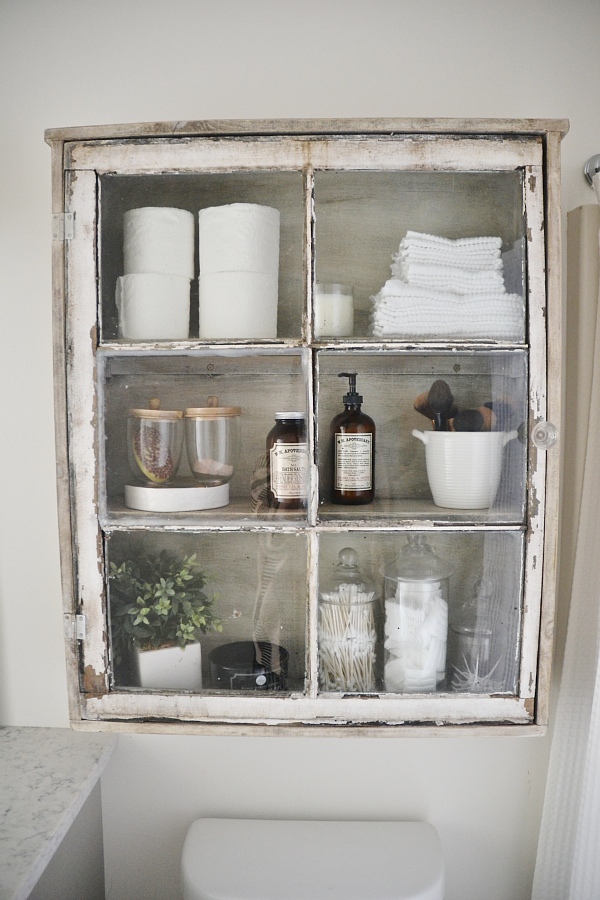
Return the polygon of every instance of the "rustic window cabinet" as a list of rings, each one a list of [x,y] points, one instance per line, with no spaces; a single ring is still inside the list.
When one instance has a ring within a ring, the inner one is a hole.
[[[547,724],[555,593],[560,444],[561,344],[560,143],[569,126],[564,120],[375,119],[371,120],[209,121],[48,130],[45,138],[52,148],[54,315],[59,512],[71,718],[74,728],[232,733],[400,734],[541,733]],[[114,285],[123,271],[123,213],[138,207],[179,207],[197,215],[202,208],[240,202],[276,207],[281,214],[276,338],[203,340],[199,336],[197,245],[188,340],[131,341],[120,338]],[[374,336],[370,327],[371,299],[390,277],[391,258],[407,230],[453,238],[500,236],[507,289],[524,299],[523,328],[514,340],[456,335]],[[202,636],[202,690],[144,689],[116,664],[111,635],[109,564],[141,548],[195,554],[211,577],[223,630]],[[225,406],[241,407],[242,448],[227,507],[169,514],[126,507],[123,487],[130,477],[125,437],[128,410],[159,396],[164,410],[203,406],[214,393]],[[448,582],[448,668],[453,654],[451,632],[466,605],[486,619],[488,666],[452,682],[450,668],[433,690],[393,689],[385,678],[385,574],[409,541],[426,542],[451,570]],[[444,379],[464,408],[509,398],[517,436],[504,449],[500,487],[492,505],[477,509],[445,508],[433,502],[425,465],[425,447],[411,432],[432,427],[414,408],[414,400],[436,379]],[[375,608],[376,651],[375,680],[369,689],[327,690],[320,675],[319,598],[342,549],[353,548],[379,596]],[[343,409],[344,371],[356,372],[364,409],[376,423],[376,495],[372,504],[341,506],[331,502],[330,420]],[[278,512],[265,507],[257,493],[268,434],[278,409],[306,410],[310,465],[306,506]],[[218,645],[254,639],[264,633],[288,651],[286,679],[274,689],[214,685],[209,659]],[[354,293],[354,333],[333,339],[314,336],[314,283],[350,283]]]

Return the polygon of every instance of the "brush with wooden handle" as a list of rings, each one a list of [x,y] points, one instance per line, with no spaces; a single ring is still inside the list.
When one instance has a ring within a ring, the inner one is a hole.
[[[447,430],[447,423],[451,413],[454,399],[449,386],[444,380],[438,379],[432,385],[427,396],[427,404],[432,413],[431,417],[433,422],[434,430],[441,431]]]
[[[428,391],[424,391],[418,395],[414,402],[414,409],[431,421],[432,425],[434,425],[435,413],[428,403]],[[448,422],[458,412],[458,408],[454,403],[447,412]]]
[[[466,409],[459,412],[455,415],[450,424],[450,430],[457,432],[482,432],[484,419],[479,409]]]
[[[478,432],[486,432],[494,430],[495,424],[495,415],[491,409],[485,405],[476,409],[468,409],[457,412],[453,418],[449,420],[448,425],[449,431]]]
[[[487,402],[483,405],[490,410],[495,418],[495,428],[497,422],[497,429],[501,431],[510,431],[515,427],[517,416],[516,411],[510,399],[501,399]]]

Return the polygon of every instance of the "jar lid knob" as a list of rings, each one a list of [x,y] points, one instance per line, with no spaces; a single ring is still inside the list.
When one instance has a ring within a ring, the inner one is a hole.
[[[339,551],[338,558],[338,566],[345,568],[356,568],[358,565],[358,554],[353,548],[347,547]]]
[[[149,402],[149,408],[152,410],[159,410],[160,408],[160,399],[158,398],[151,398]]]
[[[207,400],[207,404],[208,408],[217,408],[219,404],[218,397],[213,395],[210,395]]]

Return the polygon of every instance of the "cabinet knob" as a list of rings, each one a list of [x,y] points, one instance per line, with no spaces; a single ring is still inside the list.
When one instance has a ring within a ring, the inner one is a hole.
[[[539,449],[549,449],[555,445],[558,439],[558,432],[555,426],[551,422],[541,421],[535,425],[532,431],[531,436],[533,444]]]

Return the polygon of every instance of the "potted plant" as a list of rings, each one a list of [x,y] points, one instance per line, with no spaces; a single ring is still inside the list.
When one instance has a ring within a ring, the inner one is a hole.
[[[221,631],[222,625],[213,608],[215,597],[205,590],[208,578],[196,561],[196,554],[182,555],[164,550],[153,554],[141,549],[128,557],[110,563],[109,586],[112,644],[116,672],[127,665],[139,674],[139,685],[147,688],[199,690],[202,686],[200,636],[210,630]]]

